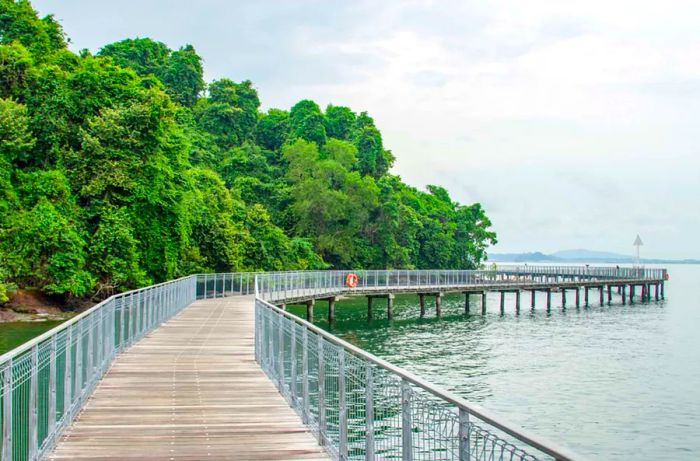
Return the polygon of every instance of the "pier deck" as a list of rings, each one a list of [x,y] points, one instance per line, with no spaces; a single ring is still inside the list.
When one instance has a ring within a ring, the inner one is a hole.
[[[254,360],[254,300],[251,295],[196,301],[118,357],[70,428],[66,430],[48,459],[54,460],[121,459],[145,460],[260,459],[328,459],[327,455]]]

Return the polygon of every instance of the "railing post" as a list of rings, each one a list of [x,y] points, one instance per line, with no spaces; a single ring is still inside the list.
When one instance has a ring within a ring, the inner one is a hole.
[[[135,309],[134,308],[134,294],[133,292],[130,296],[129,311],[129,332],[128,330],[129,338],[128,342],[129,346],[133,341],[134,323],[134,315],[133,313]]]
[[[207,290],[208,274],[206,273],[204,274],[203,289],[203,299],[207,300]]]
[[[282,322],[283,318],[282,314],[278,314],[278,349],[277,353],[278,359],[278,370],[277,368],[278,376],[278,385],[280,393],[284,395],[284,347],[283,326]]]
[[[374,419],[373,402],[374,386],[372,365],[368,362],[366,365],[366,376],[365,399],[366,438],[365,443],[365,457],[366,461],[374,461],[375,457],[374,446]]]
[[[93,343],[94,339],[94,325],[96,316],[96,312],[85,318],[88,324],[87,362],[86,375],[86,382],[88,387],[93,381],[94,357],[94,347]]]
[[[459,461],[470,461],[470,430],[469,413],[465,409],[461,408],[459,410]]]
[[[338,382],[339,404],[339,454],[340,460],[344,461],[348,459],[348,448],[347,444],[348,430],[347,405],[346,398],[345,364],[345,351],[342,347],[339,351],[338,362]]]
[[[125,324],[126,296],[122,296],[120,306],[120,329],[119,348],[120,350],[124,350],[126,329]]]
[[[296,323],[292,322],[291,325],[292,329],[291,333],[290,354],[290,392],[292,404],[292,407],[296,409],[297,407],[297,371],[296,348]]]
[[[56,405],[56,334],[51,337],[50,349],[49,368],[48,397],[48,410],[47,433],[47,438],[53,434],[55,427]]]
[[[37,411],[38,401],[38,345],[34,345],[31,350],[30,386],[29,389],[29,416],[28,439],[28,460],[34,460],[38,458],[38,415]]]
[[[3,421],[2,448],[1,459],[4,461],[10,461],[13,459],[12,448],[12,424],[13,380],[12,374],[13,372],[13,361],[11,357],[6,363],[3,373]]]
[[[74,400],[80,400],[82,396],[82,332],[83,328],[82,327],[84,319],[75,324],[77,330],[76,351],[76,372],[74,377],[75,379],[75,384],[73,396]]]
[[[320,444],[323,445],[325,440],[327,427],[325,404],[325,364],[324,357],[323,338],[319,334],[318,339],[318,404],[319,422]]]
[[[309,385],[308,362],[308,331],[306,327],[304,327],[303,336],[302,366],[303,381],[302,386],[302,397],[303,401],[302,403],[303,407],[302,416],[304,424],[308,424],[309,422],[310,409],[309,394]]]
[[[410,384],[404,379],[401,380],[401,404],[402,426],[402,460],[407,461],[411,461],[413,453],[412,448],[413,444],[412,439],[412,429],[411,406],[411,392]]]
[[[70,420],[69,414],[72,401],[72,352],[73,330],[73,325],[70,325],[67,330],[66,347],[64,362],[65,368],[64,375],[63,418],[63,425],[66,426]]]

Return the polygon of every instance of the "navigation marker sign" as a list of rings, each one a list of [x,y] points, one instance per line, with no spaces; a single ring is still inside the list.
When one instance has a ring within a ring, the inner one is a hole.
[[[637,252],[637,266],[640,266],[640,247],[644,245],[639,235],[637,234],[636,238],[633,244],[636,248]]]

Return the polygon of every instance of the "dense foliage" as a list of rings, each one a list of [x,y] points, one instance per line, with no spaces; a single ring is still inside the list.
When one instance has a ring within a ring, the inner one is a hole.
[[[464,206],[452,201],[445,189],[430,185],[426,193],[409,186],[389,172],[395,157],[383,145],[381,134],[370,115],[331,105],[323,112],[315,102],[303,99],[288,111],[276,109],[261,113],[259,97],[251,82],[222,79],[205,85],[201,59],[189,44],[176,51],[148,38],[126,40],[104,46],[96,56],[84,50],[79,56],[69,51],[60,25],[50,16],[40,19],[27,1],[0,0],[0,303],[9,284],[34,287],[50,294],[69,296],[103,295],[199,271],[273,270],[336,267],[391,268],[472,268],[485,258],[485,247],[496,240],[480,204]]]

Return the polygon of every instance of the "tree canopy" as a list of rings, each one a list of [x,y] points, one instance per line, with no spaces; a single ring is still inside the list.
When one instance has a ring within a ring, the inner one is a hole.
[[[381,133],[369,114],[330,104],[324,111],[312,100],[302,100],[289,109],[260,110],[260,99],[252,82],[223,79],[204,84],[202,59],[190,44],[176,50],[149,38],[129,39],[106,45],[97,54],[69,52],[63,30],[51,15],[40,19],[28,1],[0,0],[0,303],[6,301],[8,286],[34,287],[48,294],[66,297],[102,296],[195,272],[337,268],[475,268],[485,259],[485,248],[497,240],[481,204],[457,204],[441,186],[428,186],[426,191],[415,189],[390,172],[395,156],[384,147]]]

